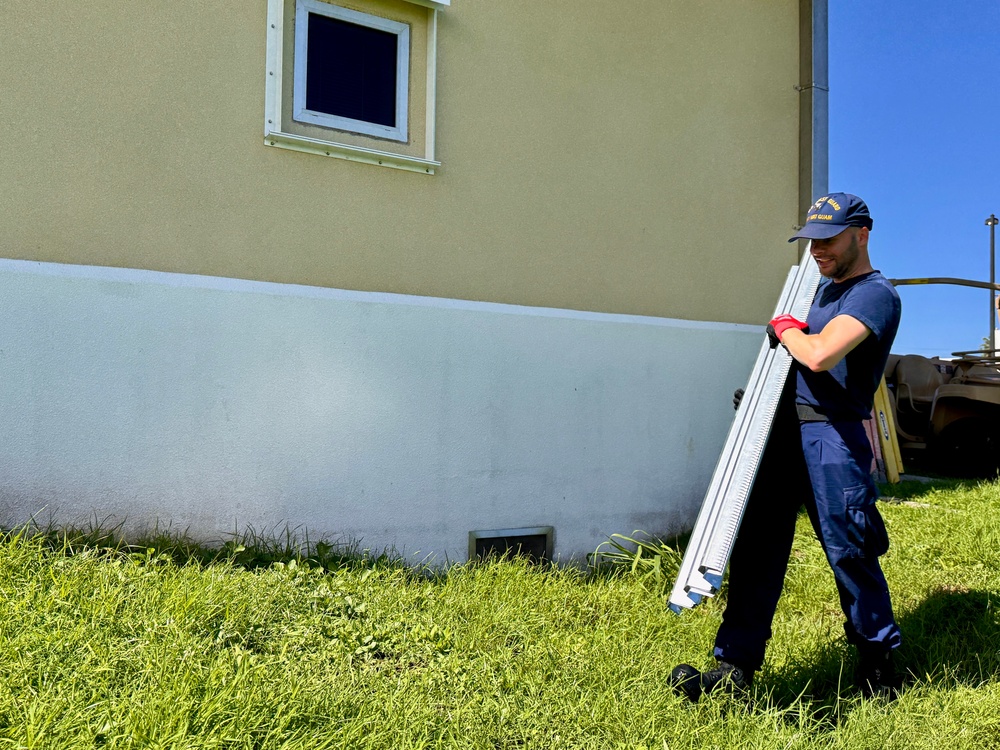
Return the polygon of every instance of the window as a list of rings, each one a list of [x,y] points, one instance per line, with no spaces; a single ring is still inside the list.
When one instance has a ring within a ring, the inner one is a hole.
[[[342,8],[317,0],[297,0],[294,66],[294,119],[298,121],[405,142],[407,138],[407,103],[409,72],[409,25]]]
[[[434,160],[434,122],[436,90],[437,11],[450,5],[450,0],[350,0],[351,9],[323,0],[268,0],[267,65],[265,120],[265,145],[433,174],[440,163]]]

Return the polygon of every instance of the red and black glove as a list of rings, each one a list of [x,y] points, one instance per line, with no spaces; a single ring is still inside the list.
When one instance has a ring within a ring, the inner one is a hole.
[[[772,319],[767,326],[766,331],[769,339],[770,349],[776,348],[781,341],[782,334],[791,328],[796,328],[808,334],[808,325],[789,314],[783,314]]]

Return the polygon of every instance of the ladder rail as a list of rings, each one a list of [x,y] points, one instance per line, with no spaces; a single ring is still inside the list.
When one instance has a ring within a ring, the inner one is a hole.
[[[669,599],[669,607],[676,612],[695,606],[705,596],[713,596],[720,587],[745,508],[774,420],[781,394],[791,368],[791,356],[781,347],[771,349],[766,338],[762,344],[746,386],[743,399],[729,432],[701,507],[674,586]],[[790,269],[775,309],[775,315],[788,312],[802,319],[806,318],[820,280],[820,275],[807,246],[798,265]]]
[[[790,372],[792,359],[784,348],[778,347],[766,376],[761,401],[750,421],[760,420],[767,426],[754,432],[748,450],[745,446],[739,453],[737,476],[739,483],[736,494],[738,501],[723,504],[719,523],[714,529],[709,544],[710,555],[705,562],[706,569],[721,579],[728,562],[732,547],[735,541],[749,495],[776,415],[781,394]],[[797,285],[793,292],[791,309],[794,316],[804,320],[814,297],[820,276],[814,263],[804,263],[806,273],[797,274]]]
[[[711,535],[723,510],[722,503],[708,501],[708,498],[722,497],[730,485],[736,472],[740,454],[738,447],[745,442],[751,425],[738,414],[733,423],[709,485],[705,501],[702,505],[683,560],[675,595],[693,591],[700,596],[712,594],[716,586],[705,578],[701,562],[706,556]],[[773,358],[773,352],[765,342],[758,355],[757,361],[744,392],[748,410],[755,409],[762,390],[761,385],[768,369],[762,366],[763,361]],[[789,301],[794,284],[794,267],[789,273],[782,291],[779,304]]]

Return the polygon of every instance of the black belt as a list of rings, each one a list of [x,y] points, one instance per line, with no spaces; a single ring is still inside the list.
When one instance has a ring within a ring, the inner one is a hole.
[[[827,422],[831,421],[828,416],[818,411],[813,407],[809,405],[796,403],[796,411],[800,422]]]

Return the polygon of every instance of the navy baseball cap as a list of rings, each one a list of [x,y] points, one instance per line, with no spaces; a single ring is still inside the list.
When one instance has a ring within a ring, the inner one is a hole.
[[[805,224],[789,242],[799,239],[829,239],[841,233],[848,227],[865,227],[871,230],[873,223],[868,208],[864,201],[855,195],[837,192],[829,194],[818,199],[810,208],[807,214]]]

